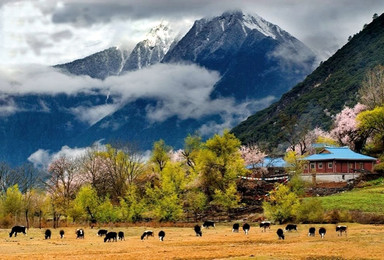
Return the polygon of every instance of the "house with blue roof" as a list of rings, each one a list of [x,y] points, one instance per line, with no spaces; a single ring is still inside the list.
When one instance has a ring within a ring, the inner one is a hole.
[[[345,181],[356,178],[363,172],[372,172],[375,163],[377,159],[376,158],[357,153],[346,147],[329,147],[325,146],[319,153],[308,156],[303,159],[307,162],[304,166],[304,173],[303,175],[304,179],[309,178],[315,174],[318,181]]]

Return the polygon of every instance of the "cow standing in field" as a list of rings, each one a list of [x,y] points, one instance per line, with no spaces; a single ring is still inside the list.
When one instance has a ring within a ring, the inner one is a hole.
[[[280,239],[284,240],[285,239],[284,232],[281,228],[279,228],[276,233],[278,236],[279,240],[282,240]]]
[[[285,229],[285,230],[290,232],[290,231],[294,230],[297,231],[297,225],[295,224],[288,224]]]
[[[207,228],[211,227],[215,228],[215,224],[214,221],[212,221],[206,220],[208,221],[204,221],[203,226],[205,228]]]
[[[309,229],[308,236],[315,236],[316,228],[314,227],[310,227]]]
[[[338,225],[337,227],[336,225],[336,232],[339,232],[338,236],[342,236],[342,233],[344,232],[346,236],[347,234],[347,226],[342,225]]]
[[[51,230],[49,229],[48,228],[45,232],[45,239],[51,239]]]
[[[160,232],[159,230],[158,237],[159,235],[159,240],[162,241],[163,241],[165,236],[165,233],[162,229]]]
[[[326,229],[323,227],[322,226],[319,230],[319,236],[320,234],[321,238],[325,238],[324,237],[326,233]]]
[[[115,232],[109,232],[105,235],[104,242],[108,241],[109,242],[110,242],[112,238],[112,243],[113,241],[117,242],[117,233]]]
[[[76,235],[77,235],[76,239],[84,239],[84,230],[82,229],[77,229],[76,231]]]
[[[265,233],[267,228],[271,229],[270,228],[271,222],[269,221],[262,221],[259,225],[261,229],[262,227],[262,232],[264,231]]]
[[[196,236],[200,236],[201,238],[202,234],[201,227],[199,225],[195,225],[194,228],[194,230],[196,234]]]
[[[244,231],[247,236],[248,234],[250,229],[250,225],[247,223],[245,223],[242,228],[243,228],[243,232]]]
[[[122,241],[124,239],[125,241],[125,237],[124,232],[120,231],[118,233],[118,239]]]
[[[233,223],[233,227],[232,232],[237,232],[238,234],[239,230],[239,223],[235,223],[234,225]]]
[[[26,227],[24,226],[14,226],[13,228],[12,226],[11,233],[10,231],[9,235],[11,238],[14,233],[16,238],[17,234],[18,233],[23,233],[24,235],[28,234],[26,232]]]
[[[98,229],[98,234],[97,235],[101,237],[106,235],[108,232],[108,231],[104,229],[100,229],[99,231]]]
[[[59,235],[60,233],[60,238],[63,239],[64,238],[64,234],[65,234],[64,230],[60,230]]]
[[[141,241],[142,240],[145,238],[147,238],[148,240],[149,236],[153,236],[152,237],[154,236],[153,231],[149,230],[146,231],[145,230],[141,237]]]

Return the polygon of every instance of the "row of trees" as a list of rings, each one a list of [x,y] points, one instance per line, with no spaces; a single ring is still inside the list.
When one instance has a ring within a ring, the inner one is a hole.
[[[218,211],[227,211],[240,205],[240,197],[237,191],[237,183],[238,177],[246,173],[245,163],[260,161],[264,155],[259,149],[242,148],[239,140],[232,134],[226,131],[221,135],[216,135],[204,143],[199,136],[188,136],[185,140],[185,146],[183,150],[174,151],[161,140],[155,143],[150,158],[145,159],[142,153],[130,145],[109,145],[90,148],[81,158],[60,157],[53,161],[49,166],[45,175],[41,175],[37,183],[44,185],[33,185],[23,188],[17,180],[13,186],[9,186],[3,191],[0,203],[0,213],[4,223],[21,221],[32,222],[36,225],[41,225],[41,221],[50,220],[57,226],[60,220],[80,222],[88,221],[93,222],[137,221],[148,218],[160,221],[175,221],[185,217],[193,217],[197,219],[203,212]]]

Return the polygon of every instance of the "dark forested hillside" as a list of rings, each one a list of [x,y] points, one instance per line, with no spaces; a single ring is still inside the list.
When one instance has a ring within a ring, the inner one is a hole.
[[[295,118],[295,124],[302,124],[308,127],[313,128],[317,126],[322,128],[327,131],[331,125],[332,116],[341,111],[345,105],[350,106],[358,102],[358,97],[357,93],[368,70],[379,64],[384,64],[384,14],[374,20],[357,34],[344,46],[339,50],[330,58],[324,62],[311,74],[302,82],[298,84],[290,91],[283,95],[279,101],[267,108],[258,112],[244,121],[232,130],[235,135],[244,143],[255,142],[266,142],[272,147],[285,142],[282,135],[285,123],[287,118]]]

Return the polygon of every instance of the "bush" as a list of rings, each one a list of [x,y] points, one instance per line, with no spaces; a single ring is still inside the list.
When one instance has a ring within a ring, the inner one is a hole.
[[[352,221],[352,217],[349,211],[332,210],[325,213],[325,215],[324,220],[328,223],[337,224],[335,223],[344,222],[350,222]]]
[[[384,175],[384,162],[380,163],[375,165],[373,170],[375,170],[373,171],[382,175]]]
[[[358,211],[353,211],[350,213],[353,221],[362,224],[384,224],[384,214],[366,213]]]
[[[320,200],[316,198],[309,198],[311,199],[306,199],[302,201],[301,205],[298,208],[296,212],[296,219],[298,222],[307,223],[320,223],[324,221],[324,209]]]

